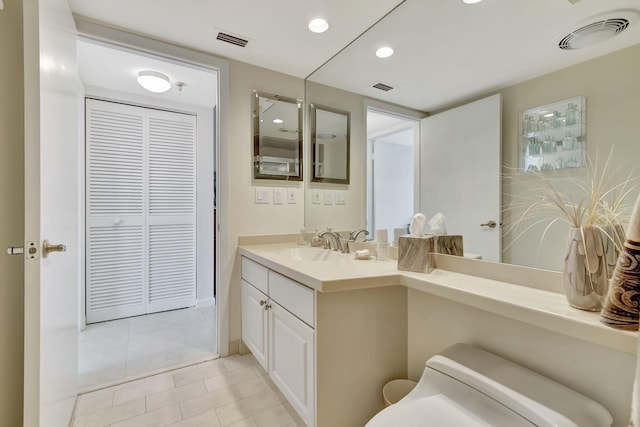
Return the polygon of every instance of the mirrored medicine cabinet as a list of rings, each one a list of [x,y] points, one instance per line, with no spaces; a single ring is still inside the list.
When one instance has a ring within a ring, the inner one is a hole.
[[[302,181],[302,166],[303,152],[302,131],[303,127],[302,100],[276,95],[254,90],[253,119],[253,179],[260,179]]]
[[[318,182],[340,184],[349,184],[350,172],[350,113],[336,109],[315,104],[310,104],[311,143],[313,163],[312,182]]]

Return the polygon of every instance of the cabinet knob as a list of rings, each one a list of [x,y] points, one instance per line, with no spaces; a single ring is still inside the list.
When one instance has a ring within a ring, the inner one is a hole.
[[[265,311],[270,309],[271,307],[271,305],[270,304],[266,304],[264,307],[264,309]]]
[[[261,305],[259,306],[264,306],[267,302],[266,300],[260,300],[259,304]]]

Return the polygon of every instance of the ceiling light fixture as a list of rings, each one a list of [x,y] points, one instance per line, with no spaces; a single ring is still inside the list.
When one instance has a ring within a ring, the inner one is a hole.
[[[278,124],[279,124],[283,123],[283,120],[278,118],[274,119],[273,118],[273,123]]]
[[[461,0],[464,2],[462,3],[469,4],[476,4],[481,2],[483,0]]]
[[[383,47],[377,48],[376,55],[379,58],[387,58],[393,55],[394,51],[391,47],[385,47],[387,46]]]
[[[158,93],[166,92],[171,88],[171,84],[168,76],[164,74],[155,71],[147,70],[143,70],[138,73],[137,81],[143,88],[151,92]]]
[[[329,26],[328,22],[324,19],[320,18],[315,18],[317,19],[312,19],[308,24],[308,26],[309,30],[315,33],[322,33],[328,30]]]

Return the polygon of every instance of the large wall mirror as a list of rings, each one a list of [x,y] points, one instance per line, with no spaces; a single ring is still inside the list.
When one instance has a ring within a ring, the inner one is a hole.
[[[345,184],[349,184],[350,170],[350,113],[310,103],[310,117],[313,170],[312,175],[312,182],[318,182]]]
[[[302,101],[296,99],[258,91],[254,91],[253,126],[253,179],[268,179],[302,181],[302,161],[303,157],[302,140]]]
[[[611,147],[615,147],[612,167],[625,168],[629,160],[640,158],[640,147],[637,143],[637,118],[640,114],[640,104],[636,103],[640,89],[640,81],[634,71],[640,68],[640,21],[629,9],[640,10],[637,0],[582,1],[574,4],[568,1],[538,0],[535,9],[513,0],[494,0],[471,5],[449,0],[403,0],[396,8],[307,78],[306,83],[307,98],[326,105],[338,105],[322,95],[332,89],[332,98],[360,98],[359,106],[339,106],[352,112],[351,143],[351,175],[347,207],[328,206],[323,203],[305,205],[305,224],[309,230],[330,224],[336,230],[352,228],[355,216],[364,227],[367,195],[366,181],[367,147],[366,120],[360,116],[368,99],[431,114],[435,114],[499,93],[502,100],[501,126],[502,134],[501,163],[507,173],[509,167],[517,168],[521,154],[518,141],[518,113],[533,106],[549,104],[580,95],[589,99],[588,154],[604,161]],[[502,237],[502,262],[557,270],[561,269],[567,231],[559,222],[546,232],[545,225],[533,227],[520,238]],[[630,20],[631,24],[612,38],[592,45],[560,50],[558,37],[577,29],[580,24],[616,12],[623,13],[618,17]],[[519,195],[531,190],[527,183],[507,186],[502,181],[502,208]],[[381,60],[374,52],[382,46],[392,47],[394,54]],[[584,173],[576,168],[553,172],[559,176]],[[451,172],[456,173],[456,164],[451,164]],[[633,204],[638,190],[629,199]],[[465,36],[461,37],[460,28],[465,28]]]

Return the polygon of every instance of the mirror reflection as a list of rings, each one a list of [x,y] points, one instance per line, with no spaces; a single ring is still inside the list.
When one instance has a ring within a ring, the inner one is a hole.
[[[350,113],[327,107],[310,104],[311,128],[311,139],[313,154],[313,172],[312,181],[330,183],[349,184],[349,177]]]
[[[640,156],[635,129],[640,106],[635,100],[640,92],[640,81],[632,71],[640,66],[640,32],[638,4],[631,0],[612,0],[607,2],[583,1],[574,5],[567,1],[540,0],[533,9],[509,0],[496,0],[472,6],[446,0],[423,1],[406,0],[396,9],[307,78],[307,87],[331,87],[340,96],[359,97],[361,106],[350,109],[353,114],[373,99],[379,109],[406,107],[406,111],[437,117],[444,112],[496,94],[502,96],[496,123],[499,129],[499,161],[503,171],[486,171],[491,175],[468,178],[477,181],[494,180],[501,194],[497,211],[504,212],[513,199],[531,191],[531,184],[505,185],[500,179],[500,173],[508,175],[517,167],[522,155],[519,145],[518,113],[540,105],[550,104],[578,96],[585,96],[589,103],[587,154],[592,158],[604,158],[614,146],[613,164],[631,170],[630,160]],[[502,236],[501,229],[478,230],[485,234],[494,233],[502,248],[500,255],[503,262],[556,270],[561,270],[568,229],[564,224],[556,223],[549,228],[533,226],[520,236]],[[557,37],[590,19],[619,12],[632,23],[619,34],[595,44],[564,50],[559,47]],[[361,225],[366,224],[366,212],[355,204],[361,201],[366,205],[371,197],[366,180],[370,170],[360,172],[360,165],[366,164],[366,121],[354,120],[352,130],[360,136],[352,138],[352,171],[349,212],[356,211]],[[325,205],[307,205],[304,221],[312,227],[328,223],[341,230],[344,211],[329,216]],[[429,157],[439,154],[425,152],[426,133],[421,124],[421,159],[416,164],[415,177],[418,188],[424,185]],[[461,174],[467,151],[460,151],[458,160],[448,165],[448,175],[433,178],[436,183]],[[478,126],[469,122],[454,122],[451,126],[451,137],[456,139],[460,129],[467,128],[472,132]],[[573,168],[553,171],[554,178],[585,174],[584,169]],[[382,59],[375,57],[375,50],[387,44],[395,51],[393,56]],[[445,213],[449,234],[457,234],[457,225],[453,221],[454,215]],[[423,209],[430,202],[422,192],[416,205]],[[492,217],[472,221],[479,227]],[[510,221],[507,211],[496,222]],[[629,197],[632,203],[638,193],[637,188]],[[477,144],[477,138],[473,137],[466,143]],[[446,150],[445,144],[434,145],[440,150]]]
[[[253,179],[272,179],[302,181],[302,102],[296,99],[262,92],[254,91],[255,97],[253,115]]]

